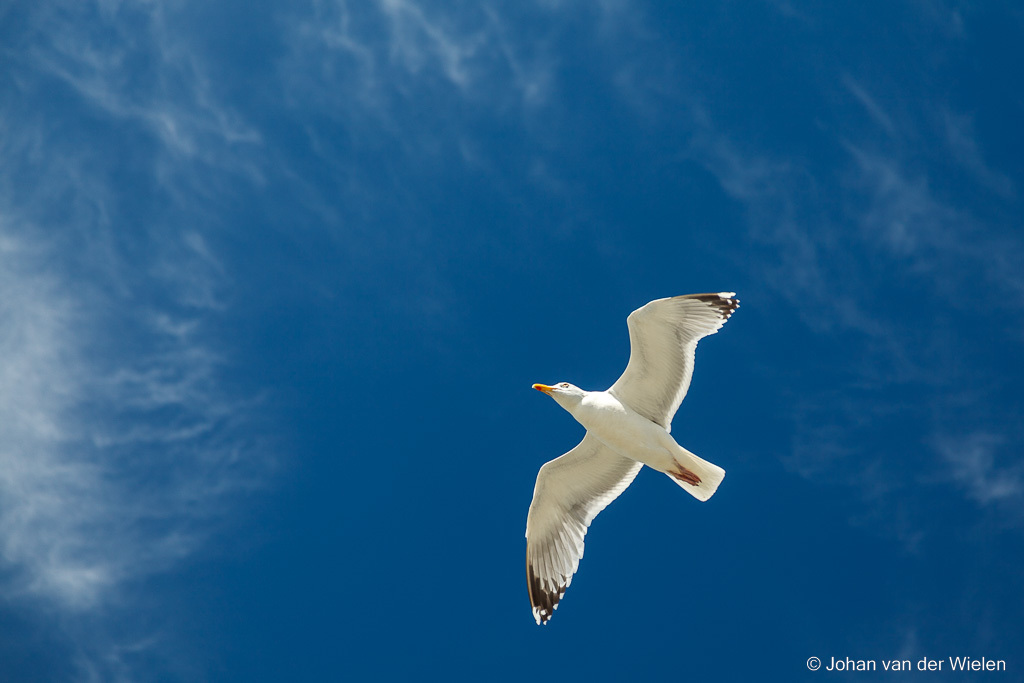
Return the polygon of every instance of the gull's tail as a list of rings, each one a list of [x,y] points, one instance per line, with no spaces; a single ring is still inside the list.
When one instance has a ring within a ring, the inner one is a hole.
[[[666,470],[665,474],[681,487],[700,501],[706,501],[713,495],[724,478],[725,472],[722,468],[702,459],[680,446],[675,454],[675,467]]]

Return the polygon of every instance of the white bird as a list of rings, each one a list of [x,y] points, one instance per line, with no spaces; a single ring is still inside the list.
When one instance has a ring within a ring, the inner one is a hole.
[[[540,467],[527,520],[527,580],[533,614],[538,625],[548,622],[572,579],[584,551],[584,537],[593,518],[628,487],[644,464],[664,473],[701,502],[710,499],[723,479],[726,471],[679,446],[670,435],[672,419],[690,384],[697,341],[718,331],[740,304],[733,292],[694,294],[655,300],[630,313],[627,320],[632,351],[625,371],[607,391],[585,391],[565,381],[554,386],[536,384],[532,387],[549,395],[588,430],[576,448]]]

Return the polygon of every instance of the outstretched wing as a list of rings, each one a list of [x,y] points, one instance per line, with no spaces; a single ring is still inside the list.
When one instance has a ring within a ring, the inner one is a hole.
[[[546,623],[570,584],[584,551],[584,537],[590,524],[597,514],[620,495],[634,479],[643,464],[619,455],[605,446],[597,439],[588,434],[574,449],[540,467],[527,522],[527,553],[526,557],[528,588],[534,616],[538,624]]]
[[[670,431],[672,419],[687,391],[691,381],[696,344],[702,338],[716,332],[739,306],[734,292],[725,292],[714,294],[695,294],[655,300],[632,312],[627,319],[631,346],[630,359],[624,372],[609,389],[619,400],[654,422]]]

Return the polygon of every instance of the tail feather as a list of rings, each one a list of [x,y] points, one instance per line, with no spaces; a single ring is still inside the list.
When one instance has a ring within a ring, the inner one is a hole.
[[[724,469],[704,460],[685,449],[680,447],[675,457],[676,461],[675,467],[665,471],[666,475],[681,487],[700,501],[706,501],[716,492],[725,475]]]

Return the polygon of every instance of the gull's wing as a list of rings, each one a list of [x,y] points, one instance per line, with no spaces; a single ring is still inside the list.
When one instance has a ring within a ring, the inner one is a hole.
[[[551,616],[577,569],[584,550],[584,537],[593,518],[624,491],[634,479],[643,464],[616,454],[588,433],[574,449],[540,467],[527,522],[527,553],[526,557],[528,588],[534,616],[538,624],[545,623]]]
[[[669,431],[672,419],[690,385],[696,345],[701,338],[716,332],[740,305],[733,292],[713,294],[695,294],[655,300],[632,312],[627,319],[631,348],[630,359],[624,372],[609,389],[619,400]]]

